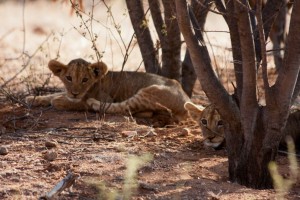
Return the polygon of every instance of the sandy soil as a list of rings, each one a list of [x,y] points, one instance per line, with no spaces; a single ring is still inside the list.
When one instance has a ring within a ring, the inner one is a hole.
[[[70,16],[70,6],[65,2],[31,1],[26,3],[23,16],[23,4],[18,1],[2,1],[0,5],[1,28],[0,33],[0,84],[5,86],[0,96],[0,118],[2,126],[0,134],[0,147],[9,151],[4,155],[0,155],[0,199],[36,199],[49,191],[70,172],[75,173],[78,177],[71,191],[63,191],[57,199],[107,199],[116,191],[120,200],[125,193],[124,183],[128,174],[128,160],[133,156],[151,155],[152,159],[139,169],[136,178],[138,188],[131,199],[276,199],[275,190],[258,190],[250,189],[228,181],[227,162],[227,154],[225,149],[217,151],[204,148],[199,128],[190,120],[181,125],[173,124],[162,127],[162,119],[141,119],[118,115],[107,115],[102,119],[95,113],[57,111],[52,108],[28,108],[22,104],[25,96],[33,92],[33,88],[46,86],[42,92],[51,92],[59,90],[61,85],[54,76],[49,79],[48,60],[58,57],[63,62],[79,57],[92,61],[96,60],[89,36],[83,36],[87,32],[80,24],[81,19],[74,14]],[[114,25],[103,3],[96,1],[93,30],[98,36],[97,44],[105,62],[114,70],[120,69],[123,61],[125,49],[133,34],[123,1],[109,1],[116,21]],[[228,35],[223,33],[208,34],[219,65],[224,69],[226,86],[230,85],[231,75],[226,68],[230,63],[230,52],[225,49],[229,46]],[[142,59],[134,41],[132,45],[132,52],[125,66],[125,70],[144,70],[139,67]],[[278,156],[277,162],[280,170],[284,177],[289,177],[288,162],[286,156]],[[284,198],[288,199],[300,199],[300,180]],[[194,100],[205,105],[209,102],[197,84]],[[225,26],[219,22],[220,26],[208,25],[206,30],[226,30]],[[121,38],[115,29],[115,25],[121,25]],[[85,2],[86,11],[91,10],[90,0]],[[221,20],[215,16],[210,16],[210,21]],[[56,155],[52,161],[48,155]],[[16,78],[12,77],[19,72]]]

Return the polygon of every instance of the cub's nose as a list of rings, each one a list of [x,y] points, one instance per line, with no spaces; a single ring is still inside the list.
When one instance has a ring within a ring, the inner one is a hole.
[[[71,94],[75,97],[77,97],[79,94],[79,92],[75,91],[71,91]]]

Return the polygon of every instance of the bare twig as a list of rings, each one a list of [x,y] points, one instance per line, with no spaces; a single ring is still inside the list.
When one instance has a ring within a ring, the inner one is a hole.
[[[48,200],[52,199],[58,195],[64,190],[71,187],[75,182],[76,179],[78,179],[79,175],[75,174],[71,172],[68,172],[67,176],[58,183],[57,184],[53,189],[44,196],[40,197],[39,200]]]
[[[3,34],[0,38],[0,42],[6,38],[8,36],[17,30],[16,28],[13,28],[9,30]]]
[[[23,67],[12,77],[4,83],[1,86],[2,89],[4,87],[13,80],[26,69],[29,65],[31,61],[31,60],[38,52],[44,44],[46,42],[47,42],[51,35],[53,35],[53,33],[50,33],[46,38],[36,49],[33,53],[34,54],[29,55],[24,52],[23,53],[21,56],[25,54],[28,59],[27,62],[23,64]],[[5,61],[9,60],[20,59],[18,58],[9,58],[4,60],[7,60]]]

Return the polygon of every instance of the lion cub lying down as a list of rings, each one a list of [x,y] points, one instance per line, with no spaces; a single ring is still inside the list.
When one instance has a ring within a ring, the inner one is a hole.
[[[98,111],[103,108],[106,113],[118,113],[127,114],[129,111],[131,114],[147,112],[169,113],[178,121],[185,119],[187,116],[187,112],[184,108],[184,103],[191,101],[185,93],[178,82],[170,79],[153,74],[138,72],[115,72],[109,71],[105,63],[99,62],[92,64],[82,59],[75,59],[66,65],[54,60],[49,61],[48,66],[55,76],[58,76],[63,83],[66,91],[62,93],[53,94],[45,96],[30,96],[26,98],[27,103],[37,106],[47,106],[51,105],[57,109],[62,110],[91,110]]]
[[[221,117],[217,111],[214,105],[212,104],[206,107],[202,107],[191,102],[187,102],[184,106],[189,113],[192,118],[198,123],[202,131],[204,139],[204,145],[217,149],[221,147],[225,144],[225,140],[224,123]],[[296,146],[296,150],[300,152],[300,110],[290,113],[286,126],[284,130],[284,135],[290,135],[294,140]],[[281,147],[285,148],[286,144],[284,136],[280,144]]]

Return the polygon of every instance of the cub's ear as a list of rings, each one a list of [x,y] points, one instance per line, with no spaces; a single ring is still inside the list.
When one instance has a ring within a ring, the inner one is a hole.
[[[55,76],[58,76],[67,69],[67,66],[55,60],[50,60],[48,64],[49,69],[52,71]]]
[[[184,107],[189,113],[192,118],[197,121],[200,118],[202,111],[206,108],[200,105],[197,105],[191,102],[186,102],[184,105]]]
[[[92,70],[92,72],[95,77],[96,78],[100,78],[107,74],[108,70],[108,68],[106,64],[102,62],[99,62],[91,64],[88,68]]]

